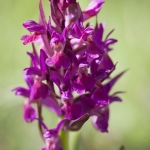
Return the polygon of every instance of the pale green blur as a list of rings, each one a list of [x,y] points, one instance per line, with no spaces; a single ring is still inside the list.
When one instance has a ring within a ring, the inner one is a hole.
[[[92,125],[90,120],[85,124],[80,133],[81,133],[77,150],[119,150],[120,145],[125,145],[126,150],[150,150],[150,72],[150,4],[149,0],[140,1],[138,0],[106,0],[106,1],[98,17],[98,21],[106,23],[106,34],[115,27],[115,32],[111,35],[119,40],[117,44],[112,47],[114,47],[114,51],[110,53],[114,63],[118,62],[116,71],[115,71],[114,75],[126,69],[129,69],[127,73],[122,77],[116,85],[113,91],[122,90],[127,92],[121,95],[123,102],[121,103],[113,103],[110,107],[111,111],[109,125],[109,133],[103,134],[95,130]],[[20,97],[16,97],[10,90],[19,85],[25,86],[22,77],[22,69],[29,66],[29,59],[25,51],[31,51],[31,45],[23,46],[22,41],[20,41],[20,37],[28,32],[22,27],[22,23],[28,19],[38,21],[38,0],[31,1],[27,0],[17,1],[19,0],[0,0],[0,80],[0,94],[1,98],[0,103],[0,150],[40,150],[44,144],[40,138],[37,126],[37,122],[30,124],[23,122],[22,116],[23,112],[22,110],[24,99]],[[54,114],[50,113],[45,109],[44,113],[47,124],[49,128],[53,128],[57,123],[57,119]],[[48,17],[49,13],[49,4],[48,0],[43,0],[45,9]],[[81,6],[84,10],[90,0],[80,0]],[[94,24],[95,18],[90,22]],[[73,150],[73,147],[69,149]]]

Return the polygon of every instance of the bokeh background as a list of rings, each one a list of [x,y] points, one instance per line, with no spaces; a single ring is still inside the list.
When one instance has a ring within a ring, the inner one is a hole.
[[[141,1],[137,0],[106,0],[106,1],[98,16],[99,22],[106,22],[106,34],[115,27],[115,31],[111,36],[119,39],[118,43],[114,45],[114,49],[110,54],[114,62],[118,62],[116,70],[113,75],[117,74],[125,69],[130,69],[126,73],[115,86],[112,92],[118,90],[126,91],[126,93],[121,95],[123,102],[121,103],[113,103],[110,107],[109,133],[105,133],[103,134],[95,130],[92,125],[90,120],[85,124],[80,132],[78,139],[79,144],[76,148],[76,150],[119,150],[120,145],[125,145],[126,150],[150,150],[150,72],[150,16],[149,18],[150,10],[150,1],[148,0]],[[37,122],[30,124],[25,123],[22,118],[23,111],[22,110],[24,99],[20,97],[16,97],[11,91],[15,86],[26,86],[22,78],[22,72],[23,68],[27,67],[29,63],[29,59],[25,52],[31,50],[31,45],[23,46],[22,41],[19,40],[21,36],[28,32],[22,27],[22,23],[28,19],[38,21],[38,0],[31,1],[29,0],[5,0],[7,1],[0,0],[0,150],[39,150],[44,144],[40,138],[37,126]],[[55,127],[57,120],[53,114],[46,110],[43,111],[48,125],[50,128]],[[47,18],[49,14],[49,4],[48,0],[43,0],[43,5],[47,15]],[[90,0],[79,0],[80,3],[83,10],[85,9]],[[95,18],[90,21],[94,26]],[[70,139],[77,134],[71,133]],[[71,146],[70,150],[75,150],[72,146]]]

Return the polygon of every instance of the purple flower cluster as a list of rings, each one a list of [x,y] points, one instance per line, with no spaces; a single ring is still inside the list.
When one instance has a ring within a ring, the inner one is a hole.
[[[86,9],[87,10],[82,11],[79,4],[76,0],[50,0],[51,16],[47,22],[46,20],[42,4],[42,0],[39,1],[40,16],[39,24],[31,19],[23,23],[23,27],[28,30],[30,34],[22,36],[21,39],[24,45],[32,43],[33,53],[27,52],[27,54],[31,60],[31,65],[23,70],[23,75],[28,87],[29,88],[18,87],[13,90],[15,94],[26,98],[24,105],[24,120],[27,122],[31,122],[35,120],[38,120],[41,132],[46,142],[46,146],[41,150],[62,150],[61,141],[59,135],[60,130],[67,130],[78,131],[89,118],[92,117],[93,124],[96,129],[102,132],[108,132],[109,108],[109,104],[115,101],[121,101],[121,99],[116,95],[122,92],[117,92],[110,95],[110,91],[118,79],[122,76],[123,72],[113,78],[110,78],[110,74],[115,70],[116,64],[114,64],[108,54],[108,52],[112,50],[111,46],[117,42],[117,40],[109,37],[113,30],[104,38],[104,31],[105,25],[96,23],[94,28],[88,24],[84,25],[84,22],[90,18],[97,15],[104,3],[104,0],[92,0]],[[55,129],[48,129],[44,123],[42,116],[42,107],[45,106],[54,112],[58,117],[63,118]],[[34,45],[35,42],[40,45],[40,49],[38,52]],[[31,104],[37,104],[37,111]]]

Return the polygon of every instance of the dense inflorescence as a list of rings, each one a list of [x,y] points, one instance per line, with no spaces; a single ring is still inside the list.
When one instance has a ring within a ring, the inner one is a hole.
[[[117,42],[117,40],[109,37],[113,30],[104,38],[104,31],[105,25],[96,23],[94,28],[89,24],[84,25],[84,22],[90,18],[97,15],[104,3],[104,0],[92,0],[86,9],[87,10],[82,11],[79,4],[76,0],[50,0],[51,15],[48,21],[46,20],[42,4],[42,0],[39,3],[40,16],[39,23],[32,20],[29,20],[23,23],[23,27],[28,30],[31,34],[22,36],[21,39],[24,45],[32,43],[33,53],[27,52],[27,54],[31,60],[31,65],[23,70],[23,76],[27,84],[28,88],[18,87],[13,90],[16,94],[25,97],[24,110],[24,119],[27,123],[36,120],[39,122],[40,131],[44,138],[46,145],[42,150],[62,150],[61,140],[59,134],[61,130],[67,130],[78,131],[89,118],[92,117],[93,124],[96,129],[102,132],[108,132],[109,108],[109,104],[115,101],[122,101],[117,95],[120,91],[110,95],[111,88],[124,72],[111,79],[110,74],[115,70],[116,64],[114,64],[108,54],[108,52],[112,50],[111,46]],[[55,112],[58,117],[62,118],[55,129],[48,129],[44,123],[42,116],[42,109],[43,105],[47,107],[54,112]],[[40,50],[36,50],[34,44],[35,42],[39,44]],[[31,105],[35,103],[37,106],[37,110]],[[104,83],[105,79],[107,82]]]

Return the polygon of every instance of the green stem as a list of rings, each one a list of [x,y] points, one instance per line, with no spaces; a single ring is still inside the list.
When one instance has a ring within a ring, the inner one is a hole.
[[[69,150],[69,140],[68,135],[69,137],[69,132],[67,131],[61,131],[60,134],[62,145],[64,150]]]
[[[78,132],[71,132],[69,138],[70,136],[70,144],[69,142],[70,146],[70,148],[69,146],[70,150],[78,150],[79,148],[80,135],[80,131],[76,131]]]

